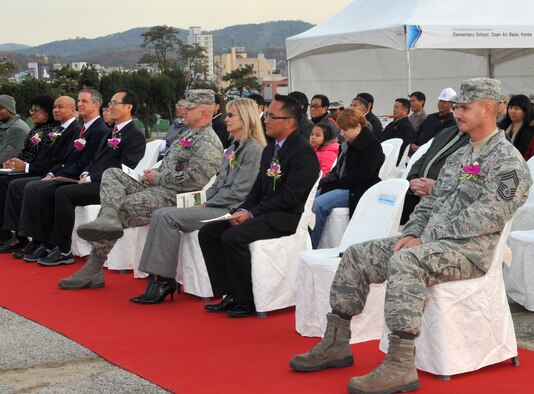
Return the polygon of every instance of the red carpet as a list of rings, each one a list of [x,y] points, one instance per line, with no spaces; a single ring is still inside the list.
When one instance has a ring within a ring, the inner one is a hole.
[[[317,342],[316,338],[302,338],[294,329],[294,309],[270,313],[267,319],[248,318],[232,320],[224,315],[204,313],[201,301],[192,296],[182,294],[175,297],[174,303],[167,301],[160,305],[148,306],[129,303],[128,298],[142,293],[146,284],[145,280],[134,280],[132,275],[123,275],[113,272],[106,272],[106,287],[102,289],[87,289],[79,291],[64,291],[57,288],[57,280],[81,268],[81,263],[60,267],[45,267],[13,260],[9,256],[0,255],[0,305],[65,335],[92,350],[111,362],[174,392],[187,393],[346,393],[345,386],[351,376],[365,374],[384,359],[375,342],[354,345],[355,367],[304,374],[294,373],[287,367],[290,356],[304,351]],[[508,362],[485,368],[479,371],[453,377],[452,381],[444,382],[429,374],[420,373],[421,387],[419,393],[532,393],[532,374],[534,370],[534,352],[520,349],[520,367],[514,367]]]

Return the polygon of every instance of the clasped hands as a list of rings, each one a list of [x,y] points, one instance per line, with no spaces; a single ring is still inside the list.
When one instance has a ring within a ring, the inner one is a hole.
[[[418,196],[421,197],[428,195],[430,189],[436,182],[436,180],[428,178],[420,177],[421,178],[416,178],[409,181],[409,186],[413,193]]]
[[[229,219],[228,219],[231,226],[235,226],[240,224],[245,221],[252,218],[252,217],[251,213],[247,211],[241,210],[242,211],[237,211],[233,213]]]
[[[13,158],[6,160],[3,164],[3,168],[6,169],[12,169],[12,171],[25,171],[26,167],[26,163],[20,159],[18,158]]]

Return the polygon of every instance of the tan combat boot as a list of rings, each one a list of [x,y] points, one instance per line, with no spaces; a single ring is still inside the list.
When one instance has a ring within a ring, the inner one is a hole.
[[[121,224],[118,219],[118,213],[114,208],[108,207],[102,207],[98,217],[92,222],[78,226],[77,233],[81,238],[92,242],[104,239],[107,240],[115,240],[121,238],[123,235],[123,229]]]
[[[325,334],[322,340],[308,352],[300,355],[293,356],[290,362],[289,366],[296,371],[305,372],[321,370],[327,368],[334,367],[338,368],[352,365],[354,361],[350,346],[350,320],[345,320],[335,314],[329,313],[327,316],[327,326]]]
[[[406,392],[418,390],[419,385],[417,370],[414,364],[415,351],[414,340],[402,339],[398,335],[389,334],[389,346],[385,361],[368,374],[360,377],[354,377],[350,380],[347,388],[350,393],[355,394],[366,394],[375,393],[386,394],[400,392]]]
[[[104,287],[105,283],[104,277],[103,266],[104,262],[90,257],[85,265],[79,271],[68,277],[60,280],[58,284],[61,288],[71,290],[86,288],[99,288]]]

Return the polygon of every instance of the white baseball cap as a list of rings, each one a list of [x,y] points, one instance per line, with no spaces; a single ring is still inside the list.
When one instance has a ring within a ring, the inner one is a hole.
[[[442,90],[438,98],[438,100],[448,101],[455,96],[456,96],[456,91],[453,89],[449,87]]]

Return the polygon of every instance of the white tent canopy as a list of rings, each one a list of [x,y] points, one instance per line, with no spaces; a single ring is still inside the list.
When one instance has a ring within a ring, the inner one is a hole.
[[[286,39],[290,90],[301,90],[309,96],[318,93],[326,94],[332,101],[342,100],[347,106],[358,92],[369,92],[375,96],[375,114],[390,113],[395,97],[405,97],[414,90],[423,91],[427,96],[426,112],[434,112],[439,92],[446,87],[458,88],[462,80],[475,77],[492,77],[501,79],[504,93],[534,94],[534,4],[527,0],[504,1],[500,0],[372,0],[355,0],[335,16],[305,32]]]

